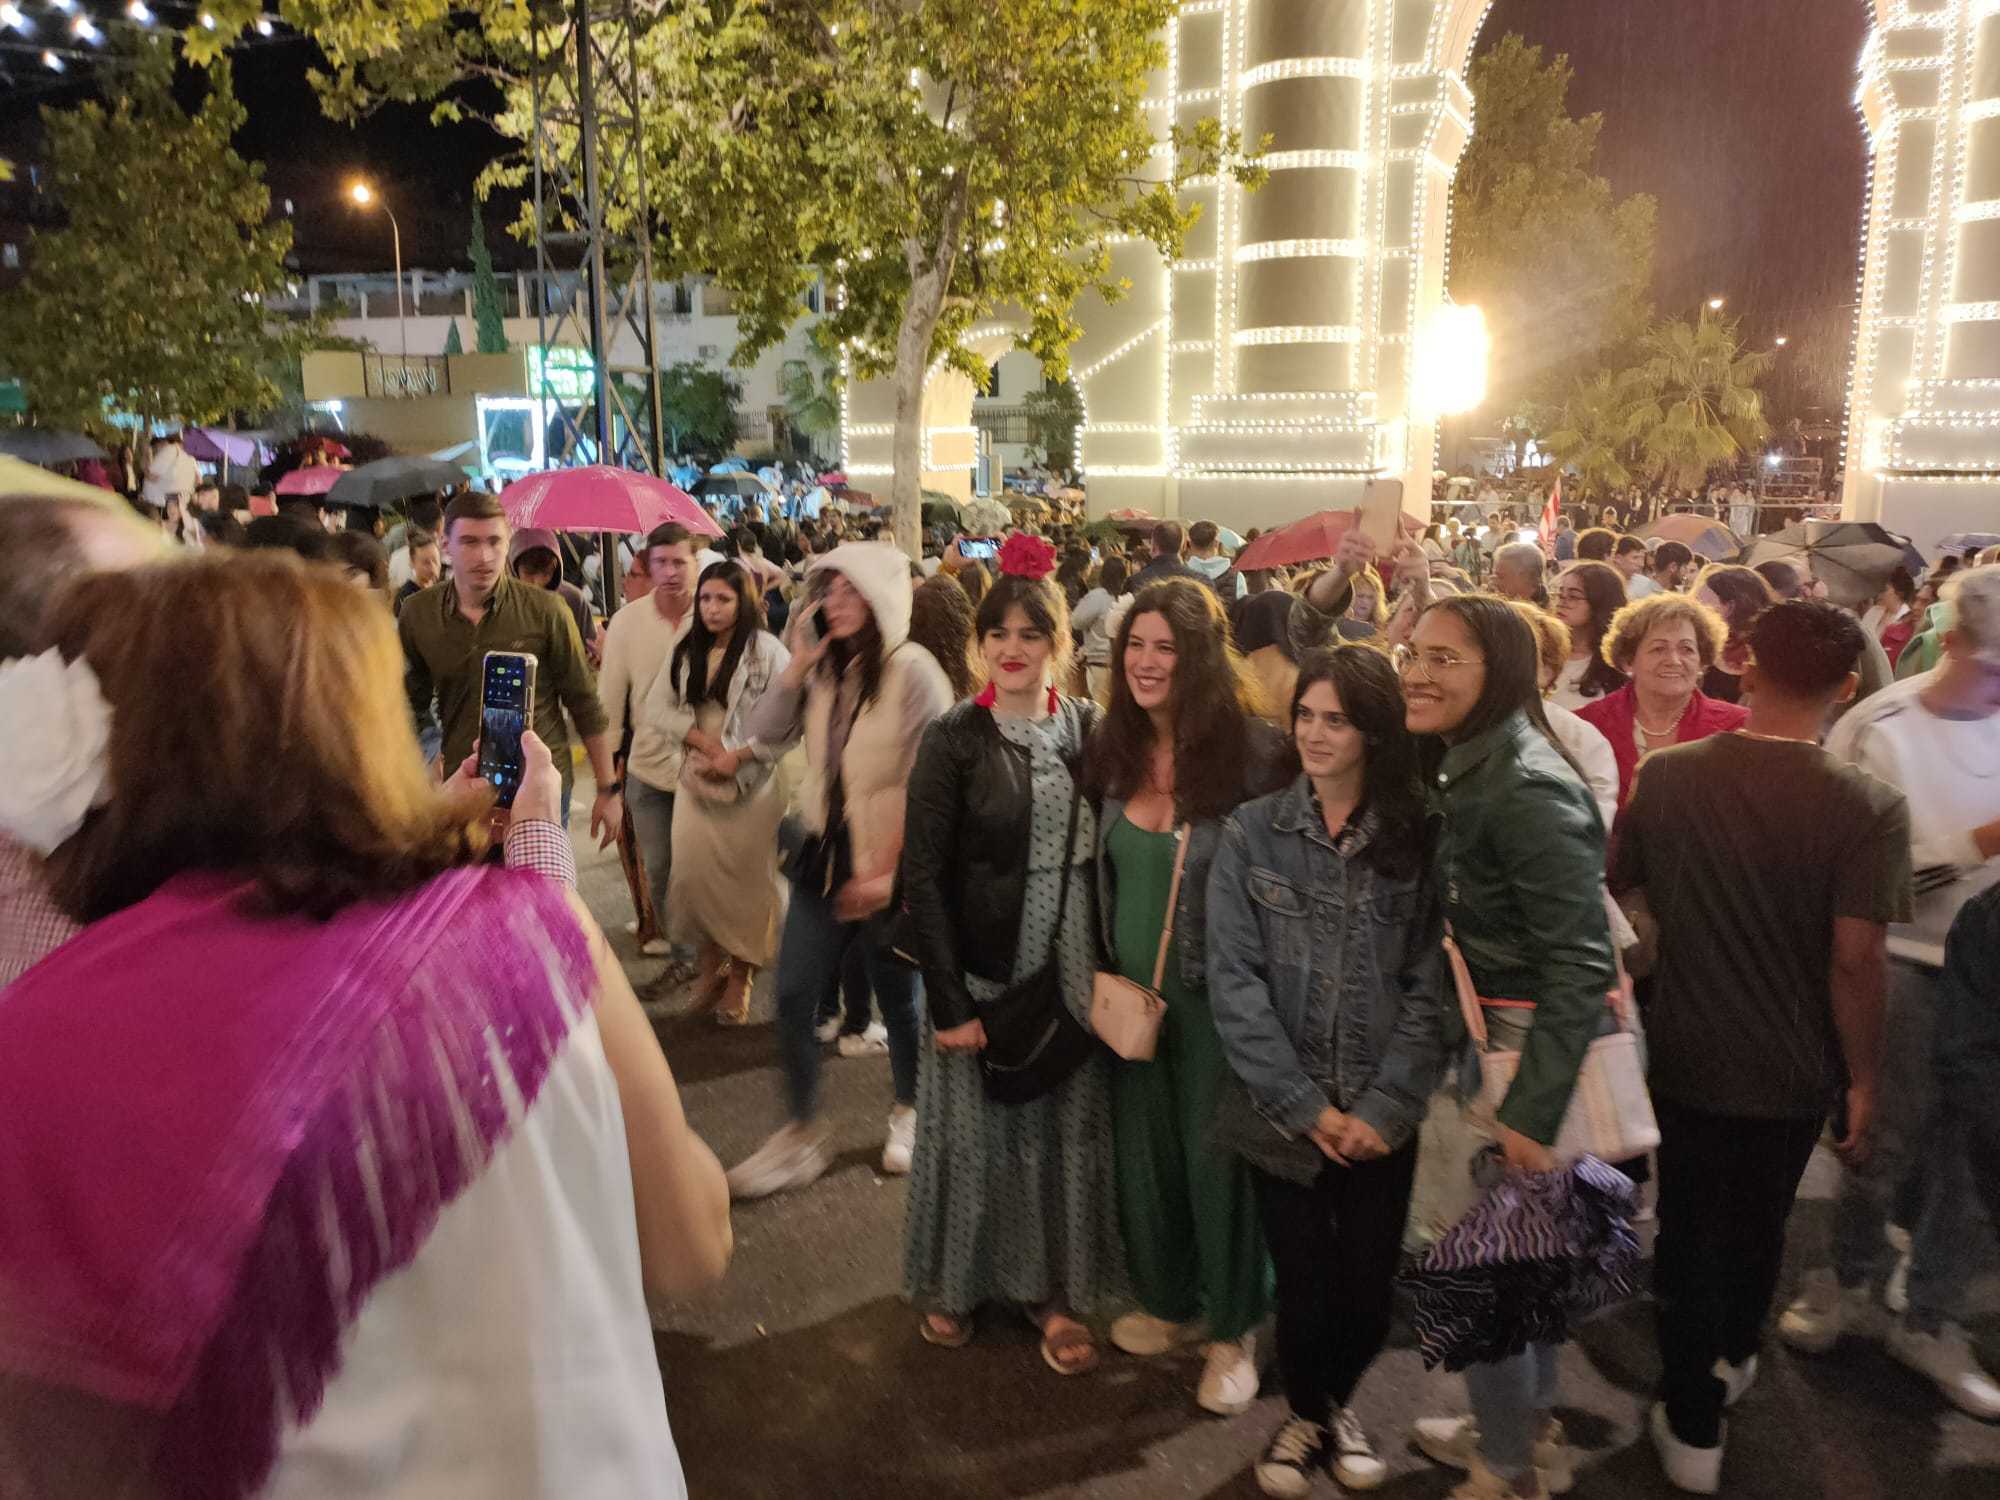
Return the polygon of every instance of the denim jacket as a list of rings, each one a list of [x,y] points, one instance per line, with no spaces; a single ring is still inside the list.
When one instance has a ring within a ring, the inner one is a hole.
[[[1328,832],[1303,774],[1288,788],[1244,804],[1225,824],[1209,878],[1208,993],[1224,1051],[1260,1116],[1286,1140],[1307,1134],[1329,1104],[1366,1120],[1394,1151],[1413,1139],[1443,1069],[1445,981],[1442,911],[1423,869],[1402,878],[1386,877],[1362,856],[1375,825],[1366,815],[1336,838]]]

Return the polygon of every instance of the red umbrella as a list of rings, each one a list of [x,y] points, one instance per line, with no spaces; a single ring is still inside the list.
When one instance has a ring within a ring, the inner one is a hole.
[[[345,466],[329,465],[318,465],[293,470],[280,477],[274,487],[277,495],[324,495],[348,471]]]
[[[1356,510],[1348,508],[1325,510],[1259,537],[1245,546],[1236,556],[1235,567],[1240,572],[1260,571],[1312,561],[1331,559],[1336,553],[1341,540],[1356,522]],[[1402,531],[1405,536],[1422,535],[1423,524],[1406,513],[1399,518]]]
[[[1124,507],[1109,511],[1106,518],[1113,521],[1126,522],[1142,521],[1151,522],[1158,520],[1152,514],[1140,508],[1132,507]]]
[[[549,470],[519,479],[502,490],[499,501],[516,527],[536,526],[561,531],[645,533],[666,522],[678,522],[694,533],[720,537],[720,527],[687,493],[667,481],[638,472],[604,465]]]

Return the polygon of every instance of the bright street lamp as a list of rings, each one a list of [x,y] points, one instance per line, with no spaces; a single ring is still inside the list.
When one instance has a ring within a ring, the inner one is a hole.
[[[1775,345],[1779,347],[1783,347],[1787,345],[1789,341],[1788,336],[1784,335],[1778,335],[1775,339]]]
[[[1476,410],[1485,398],[1490,352],[1490,338],[1482,310],[1477,306],[1446,303],[1440,306],[1416,350],[1414,387],[1419,408],[1427,414],[1441,416]]]
[[[391,223],[395,270],[400,345],[402,358],[407,361],[407,326],[405,316],[403,278],[400,254],[400,230],[394,215],[387,203],[376,194],[365,181],[357,181],[350,187],[350,196],[355,203],[364,208],[379,205]]]
[[[1720,296],[1715,296],[1708,299],[1707,305],[1710,311],[1718,311],[1723,307],[1725,299]]]

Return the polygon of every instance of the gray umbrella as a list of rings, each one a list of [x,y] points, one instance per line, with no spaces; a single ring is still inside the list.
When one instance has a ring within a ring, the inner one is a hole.
[[[366,463],[345,473],[326,493],[324,504],[380,509],[403,499],[448,492],[464,485],[467,477],[459,466],[428,458],[396,455]]]
[[[1806,562],[1813,577],[1827,583],[1836,602],[1864,598],[1879,593],[1897,566],[1908,568],[1914,578],[1923,576],[1924,560],[1907,539],[1873,522],[1804,520],[1749,542],[1735,560],[1750,567],[1767,561]]]
[[[88,437],[73,431],[29,427],[0,430],[0,452],[37,465],[61,464],[106,457],[104,451]]]

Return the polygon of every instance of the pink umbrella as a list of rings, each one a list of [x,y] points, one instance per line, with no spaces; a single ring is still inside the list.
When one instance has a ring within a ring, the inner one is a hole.
[[[259,443],[253,438],[210,428],[192,428],[184,432],[183,447],[189,455],[203,462],[218,463],[226,461],[238,465],[251,465],[259,460]]]
[[[345,466],[319,465],[292,470],[278,479],[274,492],[279,495],[324,495],[347,471]]]
[[[645,533],[666,522],[676,522],[699,534],[720,537],[721,529],[689,495],[667,481],[635,471],[599,465],[545,471],[519,479],[502,490],[499,500],[516,527],[536,526],[561,531]]]

